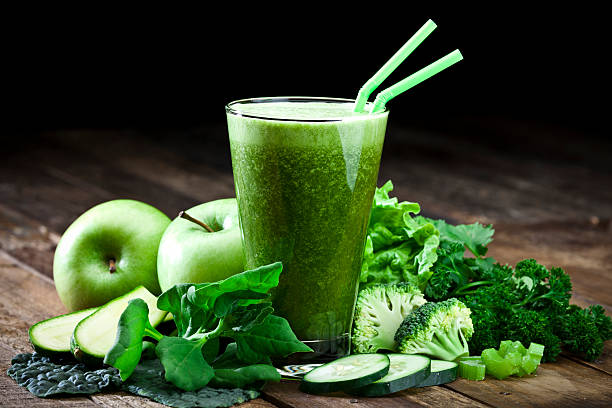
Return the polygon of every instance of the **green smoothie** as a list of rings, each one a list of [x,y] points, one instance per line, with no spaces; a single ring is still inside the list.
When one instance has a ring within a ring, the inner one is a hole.
[[[280,283],[272,295],[275,313],[286,318],[300,340],[330,342],[349,337],[368,220],[376,184],[388,113],[352,113],[353,101],[315,98],[269,98],[234,102],[227,107],[227,113],[232,162],[247,269],[282,260],[283,266]]]

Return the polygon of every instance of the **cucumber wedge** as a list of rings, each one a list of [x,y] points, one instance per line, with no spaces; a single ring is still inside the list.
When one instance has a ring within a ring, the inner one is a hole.
[[[322,394],[353,389],[358,388],[371,383],[385,376],[389,371],[390,365],[390,361],[388,356],[384,354],[355,354],[335,360],[314,369],[305,375],[300,385],[300,390],[307,393],[314,394]]]
[[[384,377],[374,382],[359,388],[349,390],[347,393],[358,396],[375,397],[389,394],[404,390],[415,386],[421,383],[429,377],[431,373],[431,362],[430,358],[419,355],[395,354],[388,354],[390,361],[390,368],[388,374]]]
[[[431,360],[431,373],[429,377],[414,387],[422,387],[438,385],[445,384],[454,381],[457,377],[458,367],[458,363],[449,361],[437,360]]]
[[[29,337],[33,347],[36,352],[49,357],[66,357],[71,355],[71,351],[70,342],[72,334],[77,324],[82,320],[99,309],[96,307],[54,317],[37,323],[30,327],[29,332]]]
[[[157,297],[152,294],[143,286],[139,286],[130,292],[113,300],[102,306],[96,311],[79,322],[74,329],[71,340],[71,351],[78,360],[89,365],[102,365],[105,355],[114,343],[116,337],[118,321],[131,299],[141,298],[147,303],[149,310],[149,320],[152,326],[156,326],[163,321],[168,312],[157,309]]]

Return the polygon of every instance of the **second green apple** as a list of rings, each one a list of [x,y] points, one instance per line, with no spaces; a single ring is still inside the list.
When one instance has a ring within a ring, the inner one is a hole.
[[[157,261],[157,267],[160,286],[163,292],[176,284],[183,283],[192,283],[215,282],[244,271],[244,257],[238,215],[237,203],[235,198],[217,200],[199,205],[185,211],[189,216],[209,226],[214,232],[209,232],[204,226],[179,216],[173,220],[164,233],[160,243]]]

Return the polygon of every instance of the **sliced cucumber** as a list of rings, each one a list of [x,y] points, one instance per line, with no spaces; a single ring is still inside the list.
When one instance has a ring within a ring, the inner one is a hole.
[[[457,377],[458,367],[458,363],[449,361],[439,360],[431,360],[431,373],[429,377],[415,387],[422,387],[439,385],[448,383],[454,381]]]
[[[80,321],[76,326],[72,335],[71,342],[71,350],[74,356],[79,360],[87,364],[94,365],[101,365],[106,353],[113,345],[116,337],[118,321],[121,315],[127,306],[129,301],[133,299],[140,298],[144,300],[147,304],[149,309],[149,320],[152,326],[156,326],[163,321],[167,313],[157,308],[157,297],[152,294],[143,286],[139,286],[130,292],[113,300],[102,306],[92,314]]]
[[[71,336],[76,326],[81,320],[95,312],[98,308],[96,307],[54,317],[37,323],[30,327],[29,332],[29,337],[35,351],[43,355],[50,356],[69,356],[71,352],[70,342]]]
[[[390,361],[388,356],[384,354],[355,354],[335,360],[314,369],[305,375],[300,385],[300,390],[307,393],[316,394],[321,394],[358,388],[371,383],[384,377],[389,371],[390,365]]]
[[[430,376],[431,362],[430,358],[419,355],[395,354],[388,354],[390,361],[390,366],[388,374],[384,377],[374,382],[357,389],[349,390],[348,393],[355,395],[372,397],[385,395],[397,392],[418,385]]]

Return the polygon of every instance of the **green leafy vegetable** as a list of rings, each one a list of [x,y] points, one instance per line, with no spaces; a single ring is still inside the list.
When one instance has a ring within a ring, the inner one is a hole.
[[[384,185],[376,190],[368,227],[365,251],[360,280],[362,288],[372,284],[408,282],[413,284],[423,290],[431,274],[430,269],[437,258],[436,252],[439,242],[439,233],[431,222],[421,217],[415,218],[411,214],[418,214],[420,210],[418,203],[403,202],[399,203],[396,197],[390,198],[388,193],[394,188],[390,180]]]
[[[260,362],[271,363],[270,358],[286,356],[295,352],[308,352],[313,350],[297,339],[286,319],[273,315],[268,315],[260,325],[257,325],[250,330],[234,332],[232,336],[235,340],[237,345],[237,358],[245,362],[255,364]]]
[[[164,380],[164,368],[158,359],[142,361],[127,381],[122,384],[121,389],[140,396],[146,397],[168,406],[177,408],[204,407],[208,408],[227,407],[240,404],[258,397],[259,391],[252,389],[228,388],[214,388],[206,386],[195,391],[185,391]]]
[[[451,225],[442,220],[428,220],[440,231],[440,244],[437,250],[437,260],[432,269],[432,274],[424,293],[432,300],[443,300],[450,297],[463,296],[476,290],[480,286],[492,283],[483,277],[492,268],[495,261],[491,258],[482,258],[488,251],[487,245],[491,242],[494,231],[491,225],[487,226],[477,223],[466,225]],[[465,257],[466,249],[470,251],[474,257]]]
[[[276,382],[280,381],[280,375],[274,366],[263,364],[256,364],[234,368],[222,368],[214,370],[214,376],[209,385],[214,387],[227,388],[242,388],[248,385],[261,381],[272,381]]]
[[[272,358],[284,357],[295,352],[308,352],[313,350],[298,340],[285,319],[271,314],[273,310],[267,292],[277,285],[282,268],[280,262],[235,275],[218,282],[199,284],[183,284],[174,286],[160,296],[158,300],[158,308],[172,312],[177,328],[178,337],[166,336],[152,331],[140,302],[130,303],[121,317],[116,343],[107,356],[108,363],[120,369],[124,381],[134,371],[141,357],[143,336],[148,336],[157,341],[155,352],[165,370],[165,379],[182,390],[195,391],[209,384],[216,376],[216,370],[226,369],[230,371],[220,371],[216,383],[226,386],[245,386],[247,381],[258,382],[268,380],[277,380],[278,376],[270,375]],[[233,346],[226,351],[225,366],[216,360],[221,336],[234,339]],[[218,363],[214,369],[210,362]]]
[[[104,360],[104,363],[119,369],[122,381],[128,378],[138,364],[143,350],[143,337],[148,336],[158,340],[163,336],[151,325],[148,319],[149,310],[145,301],[139,298],[130,300],[126,309],[119,319],[117,335],[114,345],[107,353]]]
[[[179,337],[164,337],[159,342],[156,348],[156,353],[165,369],[165,379],[181,389],[188,391],[196,390],[207,385],[214,375],[214,371],[204,358],[202,352],[202,347],[204,343],[202,340],[190,340]]]

